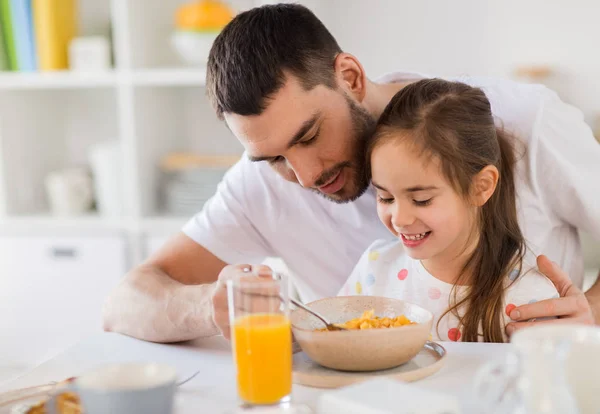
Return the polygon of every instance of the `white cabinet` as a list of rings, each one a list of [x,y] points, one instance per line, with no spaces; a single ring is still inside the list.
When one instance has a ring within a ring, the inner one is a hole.
[[[125,241],[119,234],[93,237],[0,237],[0,365],[28,367],[40,362],[91,333],[101,331],[101,308],[107,294],[127,270]]]

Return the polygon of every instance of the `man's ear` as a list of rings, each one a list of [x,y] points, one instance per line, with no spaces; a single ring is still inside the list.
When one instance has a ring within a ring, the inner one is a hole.
[[[474,176],[472,181],[471,202],[476,206],[481,207],[489,200],[496,190],[499,178],[499,171],[494,165],[489,165],[485,167],[478,173]]]
[[[366,91],[367,77],[364,69],[356,57],[348,53],[344,53],[342,52],[337,55],[334,62],[334,68],[338,84],[342,86],[348,94],[354,97],[359,102],[363,101]]]

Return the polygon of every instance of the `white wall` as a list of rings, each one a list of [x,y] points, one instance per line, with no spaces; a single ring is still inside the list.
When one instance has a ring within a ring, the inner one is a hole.
[[[377,0],[330,0],[330,7],[324,13],[321,8],[315,10],[334,34],[343,49],[356,55],[364,65],[371,78],[396,70],[414,70],[436,75],[455,75],[468,74],[510,76],[518,65],[547,64],[557,67],[558,75],[553,85],[562,98],[581,108],[589,119],[600,112],[600,53],[597,44],[600,34],[600,0],[455,0],[451,1]]]
[[[391,71],[416,71],[431,75],[459,75],[468,74],[513,77],[513,72],[518,66],[551,65],[557,73],[546,83],[558,92],[564,100],[580,108],[591,125],[600,120],[600,48],[596,45],[600,38],[600,0],[594,0],[440,0],[325,0],[321,2],[306,0],[301,2],[314,10],[336,37],[342,49],[358,57],[371,79]],[[597,270],[600,265],[600,241],[594,241],[585,233],[583,239],[587,267]]]

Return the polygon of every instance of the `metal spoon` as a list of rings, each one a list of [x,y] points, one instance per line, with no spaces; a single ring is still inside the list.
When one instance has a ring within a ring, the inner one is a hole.
[[[347,330],[347,329],[337,326],[331,323],[321,315],[317,312],[311,309],[305,305],[298,301],[293,298],[290,298],[290,302],[294,304],[296,306],[310,313],[316,317],[320,320],[325,324],[328,331],[338,331]]]
[[[195,373],[186,379],[183,380],[175,384],[178,387],[186,383],[196,377],[200,372],[201,371],[196,371]]]

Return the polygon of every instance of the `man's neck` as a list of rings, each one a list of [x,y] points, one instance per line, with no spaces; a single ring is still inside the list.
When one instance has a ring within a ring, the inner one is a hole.
[[[412,82],[386,83],[376,83],[369,80],[364,101],[364,105],[374,119],[378,119],[381,115],[388,104],[396,93]]]

